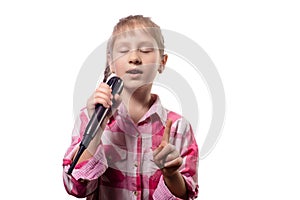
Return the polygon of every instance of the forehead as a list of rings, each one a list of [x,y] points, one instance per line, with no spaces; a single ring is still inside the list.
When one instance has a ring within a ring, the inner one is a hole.
[[[140,29],[136,29],[138,30],[134,30],[123,32],[114,36],[114,46],[122,44],[135,44],[144,43],[151,44],[155,46],[157,46],[156,40],[154,39],[150,33],[146,30]]]

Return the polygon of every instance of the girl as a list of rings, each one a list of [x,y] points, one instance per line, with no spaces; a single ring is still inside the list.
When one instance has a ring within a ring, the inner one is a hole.
[[[107,47],[107,66],[105,72],[104,82],[110,74],[114,73],[124,81],[124,88],[120,96],[112,96],[110,87],[106,83],[101,83],[92,96],[88,99],[86,108],[82,109],[74,127],[71,145],[66,152],[63,162],[64,171],[63,176],[64,184],[68,193],[77,197],[86,197],[93,200],[112,199],[195,199],[198,192],[197,178],[198,148],[190,124],[180,115],[166,109],[161,105],[158,95],[151,94],[152,83],[156,75],[163,72],[168,58],[164,51],[164,43],[160,28],[148,18],[138,15],[124,18],[115,26]],[[111,107],[113,100],[118,103],[113,105],[113,112],[106,119],[99,131],[81,157],[71,175],[66,174],[68,170],[80,143],[87,124],[95,109],[95,104],[101,104],[106,107]]]

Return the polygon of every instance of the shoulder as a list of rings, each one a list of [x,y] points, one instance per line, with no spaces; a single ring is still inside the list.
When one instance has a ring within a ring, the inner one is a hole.
[[[191,127],[190,123],[186,118],[179,114],[173,111],[167,110],[166,108],[167,114],[167,119],[173,120],[172,121],[172,130],[173,128],[175,132],[183,134],[190,131]]]
[[[75,123],[78,124],[78,123],[83,124],[81,123],[86,124],[87,124],[90,119],[89,118],[88,111],[87,113],[87,109],[86,107],[82,107],[84,108],[80,109],[79,113],[76,117]]]
[[[167,120],[168,119],[172,120],[172,129],[176,131],[176,132],[183,133],[189,131],[190,127],[190,124],[188,120],[180,114],[168,109],[163,106],[158,95],[154,94],[151,95],[154,97],[155,97],[155,103],[154,103],[156,110],[157,113],[161,119],[162,122],[165,126],[165,124]]]

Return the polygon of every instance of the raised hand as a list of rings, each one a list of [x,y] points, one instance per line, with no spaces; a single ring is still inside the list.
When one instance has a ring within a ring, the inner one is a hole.
[[[176,150],[175,146],[169,143],[170,133],[172,122],[170,119],[168,119],[166,125],[162,139],[162,140],[160,144],[153,152],[153,157],[154,161],[158,167],[162,170],[164,176],[170,177],[171,176],[175,173],[182,164],[183,160],[178,151],[179,150]]]

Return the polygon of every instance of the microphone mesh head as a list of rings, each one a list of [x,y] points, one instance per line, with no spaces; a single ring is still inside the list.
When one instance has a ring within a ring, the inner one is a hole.
[[[116,76],[116,74],[115,73],[111,73],[107,79],[106,83],[107,82],[109,82],[107,81],[111,79],[111,78]]]

